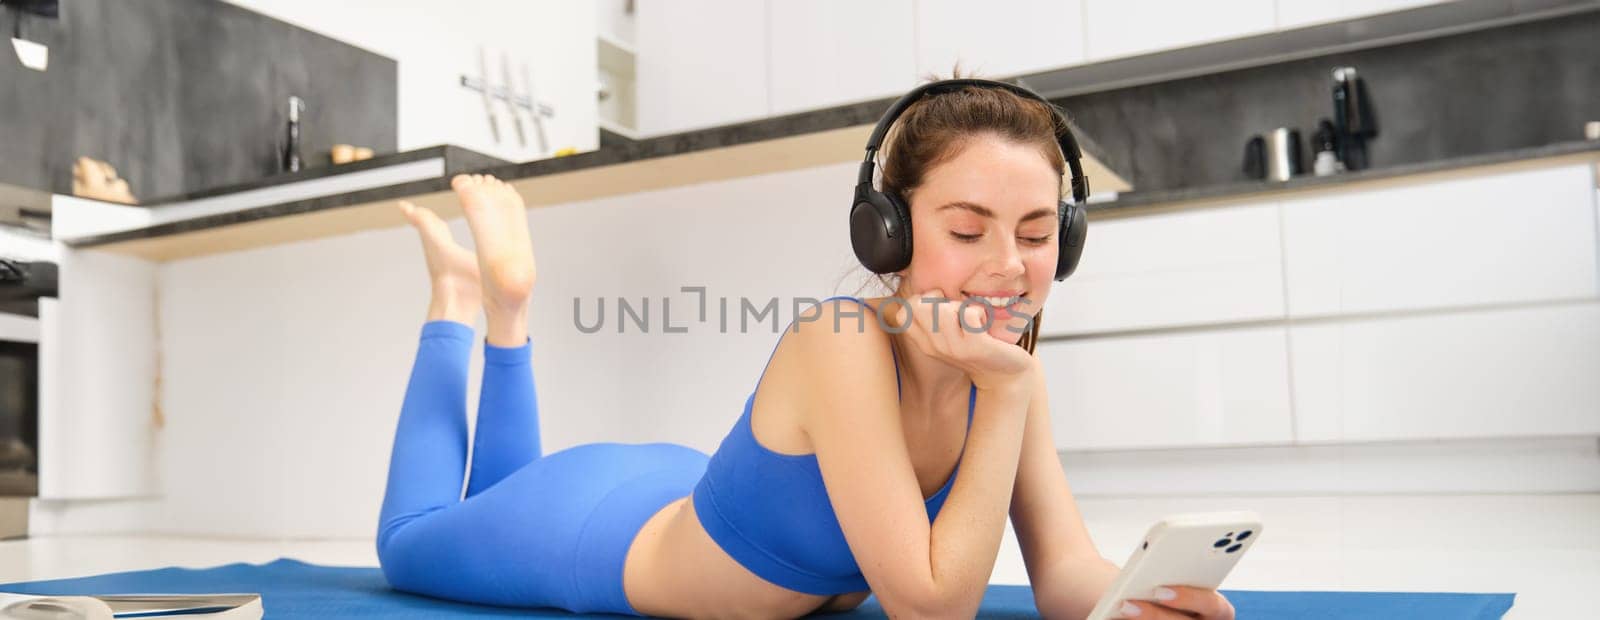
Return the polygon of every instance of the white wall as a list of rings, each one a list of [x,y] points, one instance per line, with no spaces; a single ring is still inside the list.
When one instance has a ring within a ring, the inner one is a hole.
[[[532,71],[536,98],[553,106],[555,117],[544,122],[552,151],[567,146],[587,151],[598,147],[596,111],[596,10],[591,3],[550,0],[464,0],[453,2],[390,2],[379,0],[320,1],[316,0],[226,0],[246,8],[392,58],[398,63],[399,149],[406,150],[449,143],[517,162],[541,158],[527,114],[522,114],[529,145],[519,146],[508,109],[497,100],[501,139],[498,144],[493,140],[480,94],[459,86],[460,75],[480,76],[479,47],[488,47],[491,82],[502,85],[502,54],[510,55],[514,82],[520,91],[522,63],[527,63]],[[308,113],[315,114],[316,101],[307,101]]]

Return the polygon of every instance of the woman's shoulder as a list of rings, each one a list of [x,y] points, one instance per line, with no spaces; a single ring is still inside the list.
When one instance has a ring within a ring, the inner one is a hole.
[[[885,297],[836,296],[819,301],[816,305],[799,312],[791,327],[793,337],[809,333],[802,338],[812,348],[827,350],[843,347],[847,350],[870,346],[888,348],[891,318],[883,315]]]
[[[812,419],[815,412],[851,409],[882,398],[891,404],[897,401],[896,374],[889,335],[877,322],[870,307],[864,307],[864,299],[830,298],[802,311],[781,338],[767,371],[758,385],[753,402],[752,428],[761,443],[781,453],[813,453],[814,449],[804,437],[817,421]]]
[[[894,385],[895,373],[890,334],[886,321],[878,319],[882,298],[866,298],[842,296],[819,301],[815,306],[799,312],[788,333],[783,336],[778,355],[789,358],[785,365],[805,377],[804,384],[823,379],[823,369],[847,371],[841,374],[870,380],[881,375],[885,376],[892,391]]]

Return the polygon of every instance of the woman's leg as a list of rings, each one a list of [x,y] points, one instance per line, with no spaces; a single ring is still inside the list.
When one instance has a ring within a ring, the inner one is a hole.
[[[542,454],[535,387],[530,360],[532,346],[527,329],[528,302],[537,275],[524,202],[512,187],[492,177],[460,175],[452,180],[475,241],[476,259],[485,300],[484,309],[488,327],[484,351],[485,360],[467,496],[473,497],[537,458]]]
[[[465,447],[467,361],[476,336],[470,327],[448,319],[426,322],[398,423],[377,539],[378,558],[387,581],[398,590],[466,602],[528,607],[559,607],[570,611],[636,614],[623,589],[624,562],[633,539],[649,517],[674,500],[687,496],[704,471],[708,456],[689,448],[671,444],[586,444],[534,459],[463,501],[459,499]],[[497,389],[527,387],[530,399],[504,402],[531,402],[531,372],[527,372],[528,347],[516,349],[488,349],[486,363],[517,370],[503,381],[489,383]],[[533,409],[528,406],[515,421],[538,421]],[[505,353],[510,360],[492,359]],[[491,412],[511,414],[491,406]],[[492,428],[488,419],[479,428]]]
[[[461,494],[462,475],[466,457],[466,402],[468,359],[474,340],[473,328],[450,320],[431,320],[424,324],[416,358],[402,405],[393,445],[377,540],[380,555],[384,554],[395,532],[412,520],[458,502]]]
[[[471,325],[482,306],[477,257],[454,241],[447,224],[433,212],[401,201],[398,207],[419,234],[433,292],[396,428],[377,538],[380,557],[392,557],[394,534],[411,521],[460,501],[467,446],[466,415],[468,360],[476,338]]]
[[[484,364],[469,478],[466,496],[470,498],[489,488],[510,474],[540,457],[542,453],[536,390],[531,365],[531,340],[518,347],[499,347],[486,343],[484,349]]]
[[[401,201],[399,208],[420,236],[432,291],[431,299],[397,425],[379,531],[380,548],[392,529],[411,517],[459,501],[466,454],[466,408],[468,357],[475,340],[472,324],[482,305],[477,261],[473,253],[455,243],[447,225],[433,212]]]
[[[525,223],[509,222],[523,234],[504,234],[510,216],[525,218],[521,202],[504,184],[481,177],[460,176],[452,180],[477,240],[477,256],[455,244],[443,222],[433,212],[403,203],[401,207],[421,235],[435,292],[398,424],[377,542],[380,564],[389,583],[397,589],[458,600],[511,605],[571,604],[573,549],[594,501],[584,495],[609,492],[602,479],[587,487],[581,470],[554,477],[555,469],[526,467],[541,456],[525,314],[533,267]],[[475,337],[461,313],[479,302],[485,289],[491,296],[482,393],[468,501],[460,499],[465,444],[466,361]],[[515,490],[496,484],[515,472],[522,481]]]

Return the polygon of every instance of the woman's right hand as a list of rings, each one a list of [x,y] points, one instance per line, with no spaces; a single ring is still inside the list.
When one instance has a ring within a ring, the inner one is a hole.
[[[940,289],[932,289],[910,299],[890,298],[888,314],[895,332],[905,334],[922,352],[964,370],[979,390],[997,390],[1029,385],[1031,374],[1036,367],[1032,356],[1022,347],[996,339],[984,331],[972,332],[958,320],[962,300],[947,298]],[[972,329],[985,326],[986,312],[980,304],[967,304],[964,324]],[[905,324],[909,304],[911,325]]]

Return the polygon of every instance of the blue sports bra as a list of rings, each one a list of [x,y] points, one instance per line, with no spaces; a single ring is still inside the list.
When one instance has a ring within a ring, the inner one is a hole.
[[[692,500],[701,526],[720,547],[744,567],[771,583],[799,592],[822,596],[870,590],[851,552],[828,497],[815,454],[790,455],[773,452],[757,442],[750,427],[754,390],[744,405],[743,413],[710,459],[705,473],[693,491]],[[936,518],[960,469],[959,460],[944,486],[925,502],[930,523]],[[975,385],[969,395],[968,430],[972,419],[976,396]],[[823,301],[850,298],[870,309],[861,299],[840,295]],[[900,381],[896,355],[895,364],[898,394]]]

